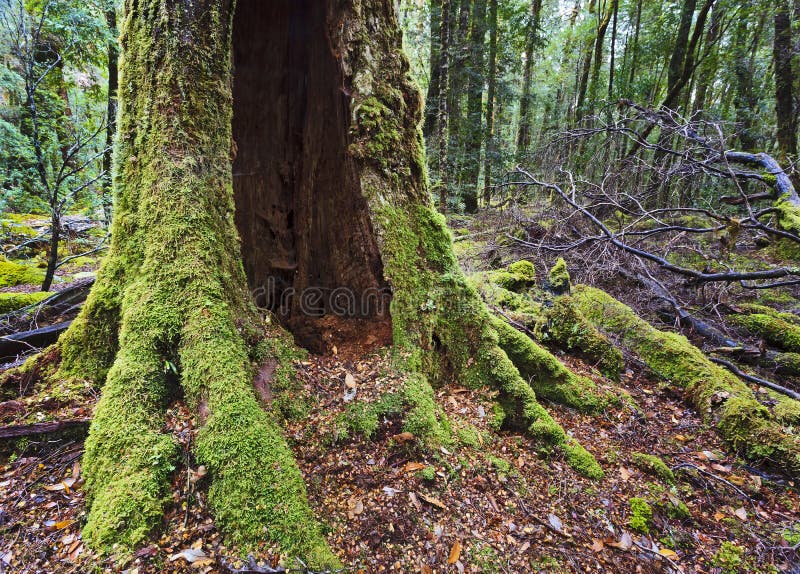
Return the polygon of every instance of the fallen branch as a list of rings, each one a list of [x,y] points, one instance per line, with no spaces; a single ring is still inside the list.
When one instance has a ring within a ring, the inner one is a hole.
[[[715,480],[731,488],[744,498],[755,508],[757,508],[751,497],[738,487],[729,481],[706,470],[692,463],[680,463],[670,468],[672,471],[690,468],[695,470],[702,475]]]
[[[734,364],[729,361],[720,358],[710,357],[709,360],[724,367],[744,380],[765,387],[769,388],[774,391],[790,397],[796,400],[800,401],[800,393],[770,381],[746,373],[742,371]]]
[[[49,434],[63,432],[70,430],[87,430],[92,419],[86,418],[28,424],[29,425],[14,425],[0,426],[0,439],[6,439],[45,434]]]
[[[66,330],[72,322],[70,320],[65,322],[41,328],[10,335],[0,336],[0,361],[12,361],[16,359],[18,355],[22,354],[28,351],[42,348],[56,341],[62,332]]]

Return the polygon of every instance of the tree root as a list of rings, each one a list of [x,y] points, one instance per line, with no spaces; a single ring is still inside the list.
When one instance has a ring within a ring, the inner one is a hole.
[[[765,461],[781,469],[792,476],[800,476],[800,437],[785,430],[779,417],[758,401],[749,387],[731,373],[713,363],[683,336],[657,330],[635,314],[630,308],[599,289],[580,285],[574,292],[574,297],[583,314],[599,328],[616,335],[653,370],[686,390],[691,404],[713,422],[722,438],[751,461]]]

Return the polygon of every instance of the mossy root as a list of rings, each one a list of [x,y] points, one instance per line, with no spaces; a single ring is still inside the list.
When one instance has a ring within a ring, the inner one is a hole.
[[[756,462],[766,461],[793,476],[800,475],[800,437],[781,426],[770,409],[760,403],[750,388],[729,372],[713,363],[697,348],[681,335],[657,330],[637,315],[628,307],[601,290],[586,286],[578,286],[573,291],[573,296],[582,313],[599,328],[615,334],[654,371],[668,380],[685,389],[692,405],[715,425],[720,435],[746,458]]]

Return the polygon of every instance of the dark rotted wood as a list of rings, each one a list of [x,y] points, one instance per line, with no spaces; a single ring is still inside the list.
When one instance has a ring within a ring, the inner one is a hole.
[[[14,425],[0,426],[0,439],[6,439],[45,434],[61,433],[67,431],[81,431],[85,433],[88,429],[91,419],[87,418],[65,420],[46,422],[23,425]]]
[[[42,348],[55,342],[58,338],[70,325],[71,321],[64,322],[41,328],[0,337],[0,362],[14,361],[18,355],[26,354],[35,348]]]

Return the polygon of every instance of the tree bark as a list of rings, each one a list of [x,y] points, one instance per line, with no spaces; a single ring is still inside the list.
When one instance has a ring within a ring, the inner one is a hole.
[[[533,95],[531,82],[534,57],[538,42],[542,2],[541,0],[531,0],[528,25],[526,36],[526,50],[522,81],[522,94],[520,100],[520,117],[516,145],[516,153],[518,161],[521,161],[526,153],[531,141],[531,112]]]
[[[492,180],[492,165],[495,160],[496,152],[494,133],[494,110],[497,81],[497,74],[498,10],[498,0],[489,0],[489,48],[487,82],[487,97],[485,131],[484,178],[484,194],[483,199],[485,207],[490,205]]]
[[[104,12],[109,32],[115,38],[107,43],[107,69],[108,75],[106,121],[106,139],[105,143],[107,148],[103,155],[102,168],[105,174],[103,181],[103,206],[106,222],[110,224],[112,213],[112,149],[116,123],[118,78],[118,61],[119,55],[116,37],[118,33],[115,7]]]
[[[269,539],[286,555],[299,557],[312,569],[335,569],[339,567],[307,502],[303,480],[284,437],[273,406],[258,403],[252,384],[261,363],[276,362],[290,377],[298,350],[287,331],[299,341],[312,341],[321,316],[356,322],[361,331],[376,331],[390,323],[397,368],[406,381],[397,392],[407,413],[406,426],[426,446],[452,441],[432,386],[452,381],[495,389],[509,424],[518,425],[537,440],[564,453],[568,462],[589,477],[603,476],[594,458],[563,430],[538,403],[534,391],[500,347],[486,307],[458,267],[445,223],[430,201],[420,124],[421,99],[409,76],[393,0],[309,0],[239,0],[234,14],[231,0],[127,0],[123,21],[115,184],[116,205],[110,249],[84,308],[58,343],[62,363],[53,377],[74,377],[103,387],[87,441],[83,464],[89,512],[82,539],[100,553],[131,551],[162,518],[178,447],[163,430],[166,399],[178,384],[201,427],[194,445],[196,460],[210,471],[209,505],[229,542],[244,552]],[[365,305],[342,313],[337,301],[301,296],[343,290]],[[261,319],[253,299],[270,310],[270,322]],[[448,0],[444,0],[442,29],[447,29]]]
[[[484,59],[486,28],[486,0],[474,0],[470,36],[471,57],[467,91],[467,123],[465,131],[464,156],[464,165],[462,183],[462,194],[465,212],[470,213],[476,213],[478,206],[478,186],[480,167],[480,155],[482,136],[482,113],[483,91],[485,82]]]
[[[425,109],[423,129],[423,133],[428,142],[435,141],[435,130],[437,122],[439,105],[439,96],[441,88],[441,83],[442,37],[441,31],[442,23],[442,0],[431,0],[430,7],[430,21],[429,25],[430,41],[429,49],[430,53],[429,62],[430,78],[425,101]]]
[[[792,64],[792,50],[791,7],[788,0],[782,0],[777,3],[774,19],[773,63],[775,71],[775,104],[777,124],[778,160],[781,164],[785,165],[797,156],[797,119],[794,112],[793,90],[794,82],[794,74]]]

